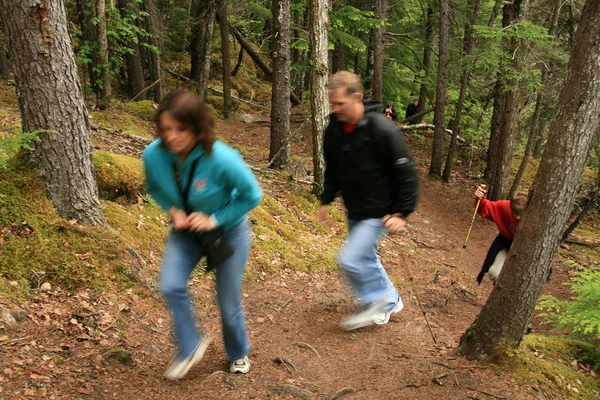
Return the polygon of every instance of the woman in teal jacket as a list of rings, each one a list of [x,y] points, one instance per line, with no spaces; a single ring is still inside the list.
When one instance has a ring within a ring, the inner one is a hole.
[[[215,138],[214,120],[197,96],[187,92],[178,91],[170,94],[161,102],[156,117],[159,139],[150,144],[143,153],[147,190],[171,218],[172,226],[167,240],[160,273],[160,287],[173,316],[178,352],[166,370],[165,376],[170,379],[179,379],[185,376],[191,367],[201,360],[211,341],[210,337],[197,330],[187,290],[187,280],[203,255],[208,255],[209,268],[215,267],[218,300],[221,312],[224,343],[230,362],[230,372],[248,373],[250,365],[247,355],[250,348],[241,299],[241,287],[250,247],[250,230],[245,215],[260,203],[262,194],[256,178],[237,152]],[[225,243],[225,253],[211,260],[212,250]]]

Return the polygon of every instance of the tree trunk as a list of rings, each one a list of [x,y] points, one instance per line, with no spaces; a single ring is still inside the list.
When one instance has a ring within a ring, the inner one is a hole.
[[[95,69],[95,67],[99,64],[97,50],[97,32],[96,28],[91,21],[95,14],[95,10],[90,6],[86,0],[76,0],[76,4],[78,19],[82,33],[82,43],[86,48],[88,52],[87,57],[91,60],[86,64],[89,77],[90,87],[93,93],[99,96],[101,91],[99,83],[100,79]]]
[[[9,78],[10,74],[10,68],[5,47],[3,42],[2,35],[0,35],[0,79],[4,79],[5,80]]]
[[[344,44],[339,41],[335,42],[335,47],[333,51],[332,65],[331,72],[333,73],[337,72],[341,70],[346,70],[346,49]]]
[[[600,172],[598,172],[596,179],[596,185],[592,192],[587,195],[584,200],[579,213],[577,214],[576,218],[572,221],[564,232],[561,238],[561,242],[564,242],[577,227],[583,219],[595,204],[597,204],[598,198],[600,194]]]
[[[487,155],[486,169],[484,173],[484,177],[489,183],[494,175],[495,177],[498,161],[498,156],[497,158],[499,140],[504,114],[505,94],[502,88],[502,77],[501,73],[498,73],[496,82],[494,88],[494,98],[489,141]]]
[[[158,48],[160,43],[153,0],[143,0],[141,4],[143,11],[148,14],[144,19],[145,27],[146,31],[152,35],[145,39],[146,43],[151,46]],[[154,82],[160,79],[159,83],[154,86],[153,91],[153,100],[156,102],[160,102],[163,95],[162,75],[160,61],[160,56],[156,51],[148,50],[149,60],[148,70],[149,68],[150,81]]]
[[[383,68],[385,56],[385,46],[384,39],[387,26],[383,25],[381,27],[373,31],[373,66],[372,99],[379,102],[383,101]],[[374,0],[374,10],[375,18],[380,19],[387,19],[387,0]]]
[[[496,151],[496,163],[494,173],[491,177],[488,193],[488,197],[492,200],[497,200],[506,198],[509,190],[509,182],[513,151],[514,125],[517,112],[519,93],[518,81],[512,78],[503,83],[508,87],[506,89],[502,89],[504,93],[503,98],[504,101],[502,122],[498,138],[498,143]],[[505,3],[503,10],[503,26],[510,26],[524,17],[522,11],[528,10],[528,0],[515,0],[511,3]],[[521,58],[517,51],[519,47],[518,39],[511,39],[503,44],[505,54],[514,54],[511,67],[513,70],[519,72],[521,69]]]
[[[504,1],[505,0],[495,0],[494,6],[491,13],[490,18],[488,22],[488,26],[493,26],[499,13],[500,7]]]
[[[105,0],[96,0],[96,15],[98,20],[97,29],[98,57],[99,67],[101,68],[100,79],[102,84],[98,106],[102,109],[107,109],[110,107],[111,95],[111,74],[108,50],[107,29],[107,13],[105,7]]]
[[[198,76],[195,78],[197,82],[196,91],[197,95],[203,100],[205,99],[209,80],[212,54],[212,47],[217,7],[216,0],[210,0],[199,3],[202,7],[202,22],[198,23],[202,26],[202,30],[198,39],[202,47],[197,50],[198,57],[192,56],[198,71]]]
[[[440,176],[441,174],[445,126],[445,115],[446,93],[448,74],[448,67],[450,47],[449,34],[450,36],[450,11],[449,0],[440,0],[440,31],[439,52],[438,73],[436,89],[436,99],[434,119],[434,126],[435,124],[433,143],[432,156],[429,175]]]
[[[190,74],[189,76],[190,80],[196,81],[200,78],[201,72],[203,48],[205,44],[204,35],[205,25],[206,21],[203,14],[207,10],[206,3],[196,0],[193,4],[190,41]]]
[[[228,7],[226,0],[218,0],[218,8],[217,17],[220,27],[222,58],[222,67],[223,73],[222,77],[224,106],[223,107],[223,117],[227,119],[231,111],[231,61],[229,35],[228,12],[227,6]]]
[[[367,51],[367,63],[365,72],[364,85],[364,98],[368,99],[372,99],[373,95],[374,64],[374,56],[375,34],[375,30],[371,30],[369,37],[369,43]]]
[[[275,168],[284,168],[288,166],[290,157],[288,136],[290,135],[290,104],[288,100],[290,96],[290,0],[274,0],[272,4],[273,26],[273,45],[274,49],[272,57],[273,63],[272,86],[270,141],[270,149],[269,160],[274,160],[270,167]]]
[[[35,145],[35,149],[30,155],[30,159],[42,178],[49,197],[61,217],[92,224],[106,224],[100,209],[97,186],[95,182],[89,126],[70,37],[67,27],[66,12],[64,0],[51,0],[44,3],[18,0],[0,0],[0,17],[3,21],[14,72],[21,114],[23,132],[48,131],[40,134],[41,141]]]
[[[294,93],[299,100],[302,101],[304,96],[304,84],[306,72],[304,66],[306,56],[306,52],[296,48],[294,48],[292,52],[293,56],[294,76],[293,81]],[[302,37],[302,31],[303,25],[302,14],[297,9],[294,13],[295,22],[293,30],[294,32],[294,41],[299,41]]]
[[[443,174],[443,179],[445,182],[449,182],[451,175],[454,154],[456,147],[457,139],[460,133],[460,126],[462,113],[467,90],[468,81],[470,80],[471,64],[470,63],[463,65],[463,70],[461,78],[461,85],[458,102],[456,106],[454,120],[452,128],[453,133],[450,143],[446,162]],[[473,34],[473,28],[477,23],[479,8],[480,4],[480,0],[473,0],[473,8],[471,18],[465,27],[464,44],[462,55],[463,60],[468,58],[472,51],[474,39]]]
[[[328,77],[328,10],[327,3],[317,0],[310,0],[310,25],[309,29],[310,41],[310,81],[311,103],[312,134],[313,150],[313,171],[314,178],[313,193],[319,195],[323,189],[324,160],[323,155],[323,134],[326,127],[329,113],[329,106],[327,89]]]
[[[549,132],[548,143],[532,188],[527,209],[519,224],[519,228],[501,273],[485,306],[474,322],[462,337],[458,350],[471,359],[494,353],[501,346],[518,346],[529,322],[545,283],[565,225],[570,215],[578,186],[600,126],[600,75],[596,72],[600,61],[600,1],[586,1],[569,63],[567,77],[560,94],[556,111]]]
[[[431,53],[434,27],[433,18],[433,9],[430,3],[428,4],[426,17],[425,18],[425,31],[424,46],[423,59],[424,79],[421,84],[419,95],[418,114],[419,114],[426,110],[426,106],[428,97],[428,86],[427,77],[429,77],[431,72]],[[422,119],[420,116],[419,118],[414,120],[415,123],[420,123]]]
[[[238,29],[230,25],[230,30],[236,39],[244,49],[250,56],[258,67],[262,70],[264,74],[266,79],[272,79],[272,70],[254,49],[250,43],[249,43]],[[297,105],[301,103],[297,96],[292,92],[290,94],[290,99],[293,105]]]
[[[132,40],[128,43],[128,47],[131,51],[126,54],[128,86],[130,98],[135,96],[144,90],[145,86],[143,69],[139,45],[137,41]],[[130,12],[133,11],[131,7],[135,7],[135,3],[132,3],[128,0],[118,0],[118,5],[121,16],[123,18],[129,17]],[[147,97],[143,94],[136,98],[139,100],[143,100]]]
[[[237,60],[236,64],[233,69],[231,73],[231,76],[234,77],[236,76],[242,64],[243,60],[243,56],[244,52],[243,47],[240,46],[240,50],[239,51]]]

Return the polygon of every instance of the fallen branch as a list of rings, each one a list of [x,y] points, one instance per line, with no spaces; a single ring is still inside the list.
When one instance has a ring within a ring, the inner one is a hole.
[[[282,393],[287,393],[291,395],[299,398],[302,400],[314,400],[311,393],[305,390],[292,385],[285,384],[281,384],[274,382],[264,382],[265,386],[270,389]]]
[[[0,342],[0,346],[2,346],[14,343],[25,340],[31,337],[31,335],[30,335],[23,337],[5,341],[4,342]]]
[[[306,123],[309,121],[310,117],[307,117],[303,122],[294,132],[294,133],[287,138],[285,142],[279,149],[268,163],[267,162],[266,168],[270,168],[279,155],[287,146],[296,134],[300,132]]]
[[[474,388],[469,386],[463,385],[458,385],[470,390],[472,390],[497,399],[506,399],[506,397],[501,396],[482,390]]]
[[[294,375],[290,368],[289,369],[288,365],[292,367],[294,370],[298,370],[297,369],[292,362],[287,359],[279,357],[277,357],[272,361],[278,364],[283,365],[291,376],[293,377]]]
[[[311,350],[319,359],[321,362],[322,360],[322,358],[318,352],[310,345],[306,343],[302,342],[297,342],[293,344],[299,347]]]
[[[330,399],[331,400],[337,400],[347,395],[356,393],[357,392],[354,388],[350,387],[344,387],[336,392]]]
[[[152,88],[161,81],[161,78],[159,78],[153,83],[149,86],[145,88],[133,97],[130,101],[134,101],[140,96]]]

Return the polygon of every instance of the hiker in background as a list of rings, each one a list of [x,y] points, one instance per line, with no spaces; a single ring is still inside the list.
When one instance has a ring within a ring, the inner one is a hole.
[[[405,119],[407,119],[417,114],[418,112],[418,108],[419,100],[418,98],[414,98],[412,103],[407,106],[405,115]],[[409,125],[416,123],[415,119],[408,122]]]
[[[475,192],[475,199],[480,201],[477,213],[481,216],[495,223],[498,228],[499,233],[492,243],[490,247],[480,272],[477,277],[477,281],[480,285],[486,272],[492,281],[495,281],[498,277],[502,268],[508,252],[512,244],[517,228],[520,219],[527,205],[528,197],[526,193],[518,192],[509,200],[489,201],[486,196],[487,191],[484,185],[479,185]]]
[[[393,105],[388,103],[385,108],[383,114],[385,116],[389,119],[396,121],[398,116],[397,117],[397,113]]]
[[[329,205],[340,190],[348,213],[348,236],[338,255],[338,262],[364,306],[364,310],[344,319],[340,325],[343,329],[350,330],[373,324],[386,324],[392,315],[402,310],[403,302],[381,263],[376,251],[379,241],[386,232],[397,233],[404,228],[408,216],[415,208],[418,185],[416,169],[397,127],[380,113],[381,103],[363,100],[363,89],[359,76],[347,71],[339,71],[330,77],[328,88],[332,112],[324,136],[324,156],[326,164],[324,175],[324,188],[317,217],[319,223],[326,225]]]
[[[169,215],[172,223],[166,243],[160,274],[160,287],[172,314],[176,337],[177,353],[166,370],[165,377],[169,379],[179,379],[185,376],[192,366],[201,360],[212,339],[197,329],[187,290],[187,280],[201,258],[206,255],[209,270],[215,268],[217,296],[221,314],[224,344],[230,361],[230,372],[247,373],[251,365],[247,356],[250,347],[241,298],[241,284],[250,249],[250,231],[246,217],[247,213],[259,204],[262,194],[256,178],[237,152],[215,138],[215,121],[198,97],[188,92],[179,91],[169,94],[161,103],[155,116],[159,139],[150,144],[143,153],[147,190]]]

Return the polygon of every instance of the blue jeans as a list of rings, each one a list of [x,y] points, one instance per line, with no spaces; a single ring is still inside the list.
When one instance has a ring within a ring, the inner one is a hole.
[[[187,280],[203,255],[192,235],[186,231],[173,231],[169,235],[163,257],[160,278],[160,287],[172,314],[180,356],[188,357],[198,346],[202,333],[197,330],[189,296],[187,292]],[[224,233],[234,252],[223,264],[215,267],[217,292],[218,301],[221,313],[223,337],[226,350],[229,358],[233,360],[243,357],[249,352],[250,348],[244,314],[241,301],[241,290],[242,280],[250,249],[250,230],[246,219],[239,224]]]
[[[377,301],[386,302],[385,311],[392,309],[399,300],[399,296],[393,284],[390,280],[376,252],[379,241],[386,231],[381,219],[374,218],[359,221],[348,219],[348,226],[349,232],[347,240],[340,250],[338,256],[338,262],[345,274],[349,279],[353,288],[360,297],[363,304],[367,305]]]

